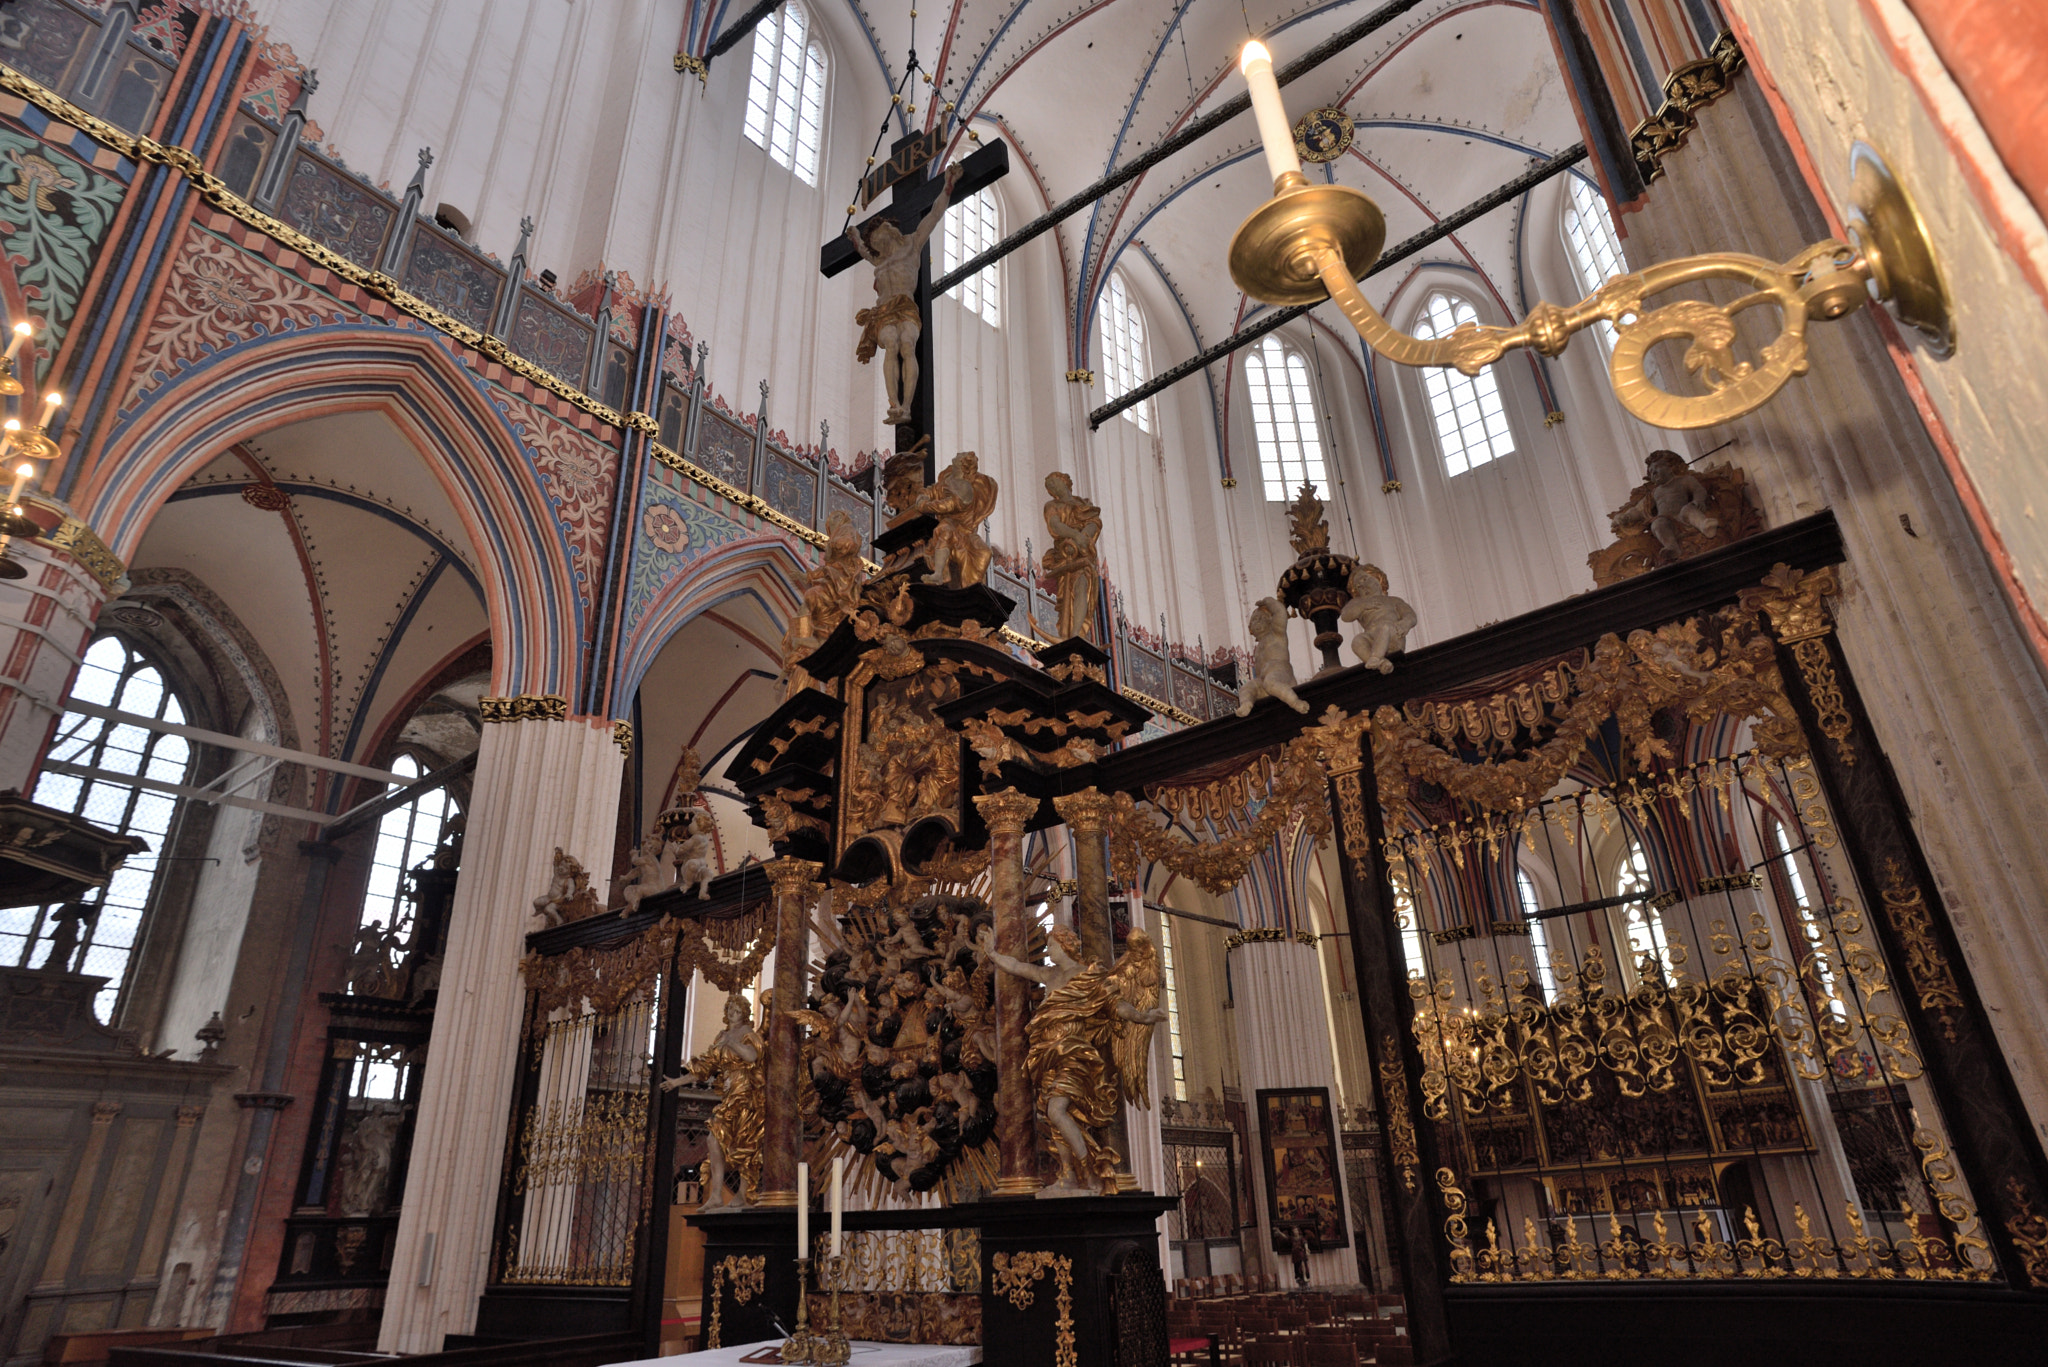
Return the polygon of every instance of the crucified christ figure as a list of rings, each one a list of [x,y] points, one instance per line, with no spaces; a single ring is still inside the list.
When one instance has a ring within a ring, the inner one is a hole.
[[[875,306],[858,311],[855,320],[862,328],[856,355],[866,365],[878,351],[882,354],[888,423],[901,426],[912,422],[911,404],[920,376],[915,353],[922,329],[922,316],[915,296],[923,251],[949,205],[951,193],[961,174],[961,164],[955,163],[946,169],[943,189],[912,233],[907,236],[885,216],[869,226],[865,239],[858,228],[850,225],[846,233],[858,254],[874,268]]]

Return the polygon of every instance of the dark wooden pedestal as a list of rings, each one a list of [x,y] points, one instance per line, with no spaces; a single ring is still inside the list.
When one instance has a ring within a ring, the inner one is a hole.
[[[1114,1197],[994,1200],[940,1209],[858,1212],[845,1216],[848,1230],[977,1228],[980,1236],[982,1343],[986,1367],[1166,1367],[1165,1284],[1158,1257],[1157,1216],[1177,1205],[1176,1197],[1133,1194]],[[783,1336],[776,1323],[794,1324],[797,1289],[795,1266],[795,1211],[754,1209],[688,1217],[706,1235],[703,1327],[708,1347],[715,1314],[720,1343],[727,1346]]]

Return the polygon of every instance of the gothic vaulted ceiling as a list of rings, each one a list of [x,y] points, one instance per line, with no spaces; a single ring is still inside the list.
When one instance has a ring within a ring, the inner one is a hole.
[[[901,79],[912,42],[943,96],[917,82],[916,115],[900,123],[928,128],[956,104],[953,156],[969,151],[965,131],[1002,129],[1024,155],[1013,159],[1009,228],[1129,163],[1244,87],[1235,62],[1249,30],[1272,48],[1279,67],[1380,7],[1362,0],[1293,6],[1201,0],[874,0],[859,14],[892,88]],[[1389,243],[1399,242],[1579,139],[1578,127],[1539,8],[1522,0],[1424,0],[1282,91],[1292,118],[1322,105],[1342,108],[1357,122],[1356,142],[1323,173],[1372,195],[1387,215]],[[1252,118],[1247,112],[1060,225],[1070,351],[1092,356],[1094,308],[1113,268],[1162,276],[1201,346],[1221,340],[1258,309],[1234,288],[1224,264],[1231,232],[1271,188]],[[1471,273],[1476,291],[1516,316],[1525,308],[1517,248],[1523,205],[1499,210],[1372,281],[1367,290],[1382,307],[1421,261]],[[1170,342],[1154,353],[1159,369],[1182,357]]]

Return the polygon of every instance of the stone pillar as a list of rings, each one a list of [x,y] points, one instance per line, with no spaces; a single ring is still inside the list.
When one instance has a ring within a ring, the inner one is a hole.
[[[1273,1212],[1269,1209],[1256,1095],[1259,1089],[1310,1087],[1328,1088],[1334,1143],[1342,1144],[1334,1132],[1339,1099],[1321,981],[1321,960],[1315,947],[1290,935],[1283,940],[1243,942],[1229,952],[1242,1087],[1251,1112],[1249,1135],[1262,1258],[1280,1273],[1282,1285],[1292,1285],[1292,1271],[1287,1255],[1272,1252]],[[1347,1247],[1310,1255],[1310,1285],[1324,1287],[1357,1285],[1359,1280],[1353,1248]],[[1347,1226],[1352,1222],[1340,1152],[1336,1175]]]
[[[802,1139],[800,1101],[800,1026],[788,1012],[802,1008],[809,939],[809,913],[819,890],[817,880],[823,866],[818,862],[784,858],[764,866],[776,893],[777,932],[772,1000],[767,1019],[758,1024],[768,1048],[764,1064],[764,1127],[761,1189],[754,1204],[770,1207],[796,1206],[796,1171]]]
[[[1108,878],[1105,839],[1112,802],[1111,797],[1092,787],[1053,799],[1055,808],[1070,828],[1075,850],[1077,888],[1075,921],[1085,960],[1111,965],[1115,957],[1108,912]]]
[[[0,581],[0,787],[31,792],[35,766],[62,711],[62,702],[95,629],[98,613],[108,596],[127,586],[123,568],[86,528],[67,518],[58,531],[77,553],[19,537],[10,543],[7,554],[29,571],[24,579]]]
[[[489,699],[466,826],[465,853],[452,904],[445,958],[379,1343],[382,1352],[438,1352],[445,1334],[471,1331],[488,1269],[526,998],[519,965],[533,921],[531,900],[547,884],[555,846],[579,860],[601,889],[611,864],[624,760],[605,719],[563,719],[560,699]]]
[[[1031,1195],[1039,1189],[1036,1147],[1035,1106],[1026,1074],[1028,985],[1008,972],[995,974],[998,1051],[997,1137],[999,1153],[999,1174],[996,1190],[999,1195]],[[990,896],[997,952],[1021,958],[1026,951],[1027,925],[1024,903],[1026,880],[1022,856],[1023,832],[1040,805],[1037,800],[1011,789],[973,799],[990,832]]]

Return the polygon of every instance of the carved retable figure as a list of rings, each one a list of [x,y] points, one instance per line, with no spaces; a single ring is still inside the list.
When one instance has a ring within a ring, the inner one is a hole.
[[[1352,648],[1363,664],[1383,674],[1392,672],[1393,665],[1387,657],[1404,649],[1407,635],[1417,623],[1417,614],[1409,602],[1389,594],[1387,576],[1378,566],[1361,563],[1352,573],[1348,587],[1350,599],[1340,615],[1340,621],[1357,623],[1359,630],[1352,640]]]
[[[813,634],[822,639],[858,607],[866,576],[861,557],[861,540],[848,513],[836,508],[826,517],[824,553],[820,563],[807,573],[803,598]]]
[[[708,811],[698,809],[691,813],[687,827],[687,838],[671,842],[664,854],[664,858],[672,858],[676,869],[675,886],[686,888],[695,886],[699,900],[709,899],[709,883],[714,876],[713,845],[714,820]]]
[[[1049,497],[1044,509],[1044,520],[1052,539],[1043,561],[1044,571],[1056,581],[1057,639],[1080,637],[1093,641],[1100,586],[1097,545],[1103,529],[1100,508],[1074,493],[1070,475],[1056,471],[1046,476],[1045,487]]]
[[[1027,1073],[1060,1170],[1057,1180],[1040,1196],[1116,1195],[1118,1156],[1100,1133],[1113,1121],[1121,1099],[1149,1108],[1146,1080],[1152,1027],[1167,1017],[1158,1003],[1161,981],[1156,950],[1143,930],[1132,929],[1125,954],[1114,969],[1080,961],[1080,942],[1070,929],[1055,926],[1048,939],[1051,966],[1027,964],[994,950],[993,929],[983,931],[978,943],[985,959],[1002,971],[1047,987],[1028,1024]]]
[[[659,1085],[666,1092],[694,1083],[718,1089],[722,1095],[707,1124],[707,1156],[705,1162],[703,1211],[750,1204],[760,1183],[765,1125],[763,1070],[765,1042],[753,1026],[751,1005],[737,991],[728,997],[724,1012],[725,1026],[706,1051],[689,1061],[686,1072]],[[724,1180],[729,1172],[738,1177],[740,1185],[736,1201]]]
[[[984,582],[993,553],[977,529],[993,510],[999,493],[996,480],[978,470],[978,458],[974,452],[962,452],[918,497],[915,510],[938,520],[925,552],[931,572],[921,581],[926,584],[964,587]]]
[[[1248,716],[1256,702],[1263,697],[1278,698],[1298,713],[1307,713],[1310,706],[1295,694],[1296,677],[1293,670],[1288,646],[1286,609],[1276,597],[1262,598],[1249,622],[1249,629],[1254,639],[1252,683],[1242,693],[1236,716]]]
[[[864,239],[853,225],[846,232],[857,253],[874,268],[876,305],[857,312],[855,321],[863,327],[855,356],[864,365],[879,351],[883,357],[886,421],[898,426],[911,423],[911,405],[919,380],[916,350],[922,329],[922,320],[915,297],[923,249],[945,214],[962,169],[958,162],[946,168],[945,186],[912,233],[906,236],[897,225],[885,217],[873,223]]]
[[[595,895],[590,889],[588,876],[580,863],[557,846],[553,852],[550,879],[547,890],[533,900],[534,915],[538,916],[546,927],[555,927],[570,921],[584,919],[599,910]]]
[[[1712,515],[1710,498],[1706,485],[1688,470],[1684,457],[1670,450],[1652,451],[1645,464],[1650,488],[1643,496],[1611,515],[1610,528],[1618,536],[1645,527],[1659,543],[1658,564],[1669,564],[1681,557],[1682,528],[1688,527],[1708,537],[1720,530],[1718,520]]]

